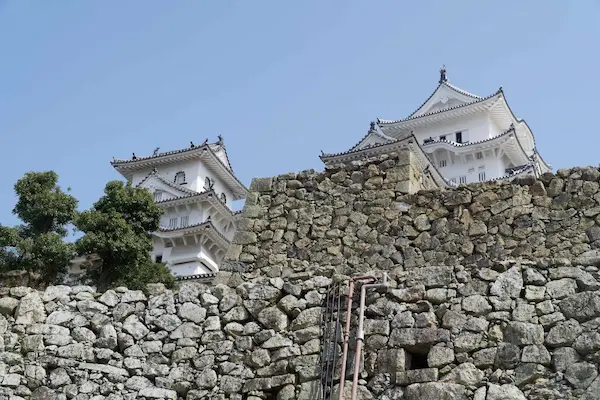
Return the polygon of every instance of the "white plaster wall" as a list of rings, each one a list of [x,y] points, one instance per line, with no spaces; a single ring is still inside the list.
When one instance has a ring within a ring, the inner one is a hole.
[[[490,119],[487,113],[482,112],[477,114],[467,116],[451,120],[432,124],[414,129],[413,133],[420,143],[431,137],[435,140],[439,140],[441,135],[446,135],[448,141],[455,141],[455,132],[462,130],[463,142],[467,141],[472,142],[478,141],[490,138],[502,133],[498,126]]]
[[[202,163],[197,160],[189,160],[176,163],[161,165],[157,167],[158,172],[165,178],[171,182],[174,182],[175,174],[180,171],[184,172],[186,176],[186,185],[181,185],[189,189],[198,191],[197,187],[198,177],[200,172],[199,167]],[[135,172],[132,179],[132,185],[136,186],[151,173],[154,167],[150,167]]]
[[[456,183],[461,183],[460,178],[462,176],[466,177],[466,183],[479,182],[479,173],[485,171],[485,180],[489,180],[506,175],[505,171],[508,166],[505,159],[498,159],[492,150],[483,150],[484,159],[476,159],[475,154],[469,154],[465,163],[461,157],[453,153],[447,154],[446,150],[437,149],[434,154],[430,153],[432,158],[441,174],[448,180],[455,178]],[[445,159],[447,163],[445,167],[440,167],[440,160]]]
[[[211,272],[199,261],[201,260],[210,265],[215,269],[219,269],[216,261],[212,259],[211,255],[200,245],[195,245],[181,246],[165,248],[161,239],[154,238],[154,249],[152,253],[153,260],[155,260],[157,255],[162,255],[162,262],[167,264],[172,273],[176,275],[182,276],[206,273]],[[182,264],[173,265],[179,262]]]
[[[204,212],[203,202],[200,202],[190,205],[189,211],[185,206],[179,206],[179,211],[174,207],[165,208],[160,220],[160,225],[164,227],[169,227],[169,220],[174,217],[178,218],[178,227],[181,227],[181,222],[180,218],[184,216],[188,216],[188,226],[191,225],[199,224],[205,221],[207,217]]]
[[[161,165],[157,167],[158,172],[165,178],[171,182],[174,182],[175,174],[180,171],[184,172],[186,176],[186,185],[181,185],[193,191],[200,192],[205,191],[204,185],[207,175],[214,183],[214,189],[217,194],[225,193],[227,199],[226,204],[231,207],[232,201],[232,192],[226,186],[223,181],[219,178],[199,160],[189,160],[171,164]],[[153,167],[140,170],[135,172],[132,179],[132,185],[137,186],[140,182],[144,180],[153,169]]]
[[[199,262],[188,262],[190,263],[181,264],[171,267],[171,271],[174,276],[186,276],[210,273],[211,271]]]

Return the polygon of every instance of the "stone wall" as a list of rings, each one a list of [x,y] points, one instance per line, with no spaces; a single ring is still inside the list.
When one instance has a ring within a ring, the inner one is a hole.
[[[574,169],[546,175],[537,181],[525,179],[513,184],[487,183],[455,189],[406,193],[405,154],[316,172],[310,171],[254,181],[227,262],[212,284],[184,283],[176,293],[154,284],[146,294],[121,288],[99,294],[89,287],[56,286],[40,292],[21,287],[0,289],[0,399],[111,399],[317,400],[321,398],[324,305],[329,289],[345,294],[349,277],[369,273],[380,279],[386,272],[390,285],[386,290],[368,292],[365,325],[365,355],[359,382],[359,399],[407,400],[600,399],[600,276],[598,272],[600,228],[599,170],[592,168]],[[348,380],[352,375],[357,310],[353,311]],[[422,184],[426,179],[411,177],[412,183]]]

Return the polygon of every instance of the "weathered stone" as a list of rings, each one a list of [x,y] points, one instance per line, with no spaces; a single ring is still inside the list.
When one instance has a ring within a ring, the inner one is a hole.
[[[41,323],[45,320],[46,316],[44,305],[40,296],[37,292],[32,292],[23,297],[20,301],[15,313],[15,319],[17,324],[28,325],[35,323]]]
[[[470,363],[463,363],[455,368],[446,375],[440,380],[447,381],[471,387],[476,386],[483,380],[484,376],[484,372],[478,369],[474,364]]]
[[[406,400],[421,400],[426,399],[449,400],[467,400],[468,398],[466,388],[463,386],[458,384],[442,382],[431,382],[427,383],[412,384],[406,388],[405,395]]]
[[[573,318],[581,322],[586,321],[595,317],[600,316],[600,293],[594,292],[580,292],[572,295],[562,300],[559,304],[561,312],[568,318]]]
[[[141,339],[149,333],[149,329],[142,323],[138,319],[135,315],[130,315],[132,316],[127,317],[123,324],[123,329],[137,340]]]
[[[490,294],[502,298],[506,297],[515,298],[519,297],[520,294],[523,287],[523,278],[520,269],[516,266],[511,268],[507,271],[499,275],[498,279],[493,283],[490,289]]]
[[[19,300],[11,297],[4,297],[0,298],[0,314],[9,315],[7,316],[12,316],[14,313],[19,304]]]
[[[266,328],[273,329],[278,332],[286,329],[289,323],[287,315],[277,307],[270,307],[266,308],[259,312],[258,319]]]
[[[489,384],[487,390],[487,395],[486,400],[527,400],[523,393],[516,386],[509,384],[499,385],[493,384]]]
[[[576,388],[586,389],[596,378],[598,375],[598,369],[595,365],[585,362],[579,363],[574,363],[570,365],[566,368],[565,374],[565,378]]]
[[[521,346],[533,344],[544,344],[544,331],[542,326],[530,323],[520,322],[509,322],[504,332],[504,336],[507,342]]]
[[[462,302],[462,306],[465,311],[472,314],[477,315],[484,315],[488,313],[492,310],[492,306],[489,303],[484,296],[478,295],[472,295],[474,296],[465,297]]]
[[[426,368],[424,369],[417,369],[404,371],[396,373],[396,384],[403,386],[409,385],[414,383],[433,382],[438,380],[438,368]]]
[[[525,363],[535,363],[543,365],[550,365],[551,359],[550,353],[548,351],[544,346],[540,345],[529,345],[525,346],[522,352],[521,361]]]
[[[548,282],[546,285],[546,290],[548,294],[551,298],[557,299],[561,299],[571,295],[575,294],[577,290],[577,284],[574,279],[566,278],[562,279]]]
[[[545,341],[547,345],[554,347],[569,345],[578,337],[582,330],[581,326],[574,320],[566,320],[568,321],[559,322],[554,326],[550,330],[546,337]]]
[[[442,367],[453,362],[455,356],[453,350],[449,348],[440,346],[435,346],[430,349],[427,356],[427,360],[428,366],[433,367]]]
[[[177,391],[162,388],[152,387],[146,387],[139,390],[138,396],[147,398],[158,399],[168,399],[177,400]]]

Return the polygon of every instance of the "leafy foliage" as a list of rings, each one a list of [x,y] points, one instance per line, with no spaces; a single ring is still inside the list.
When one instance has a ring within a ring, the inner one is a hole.
[[[58,175],[52,171],[45,172],[28,172],[13,186],[19,199],[13,211],[22,221],[23,225],[15,227],[8,227],[0,226],[0,267],[3,271],[12,270],[23,270],[41,275],[41,280],[48,283],[53,281],[60,273],[64,271],[73,255],[75,249],[72,243],[68,243],[63,240],[67,233],[66,225],[72,221],[75,215],[78,202],[73,196],[62,191],[58,185]]]
[[[146,189],[133,187],[120,181],[111,181],[105,186],[104,194],[93,206],[90,210],[80,213],[76,219],[75,224],[85,235],[76,242],[79,254],[97,254],[102,260],[102,265],[90,272],[90,277],[100,287],[123,285],[133,289],[143,289],[146,284],[162,282],[169,286],[174,284],[173,277],[164,265],[155,263],[151,260],[150,255],[153,246],[150,232],[158,230],[162,210],[155,204],[151,195]]]

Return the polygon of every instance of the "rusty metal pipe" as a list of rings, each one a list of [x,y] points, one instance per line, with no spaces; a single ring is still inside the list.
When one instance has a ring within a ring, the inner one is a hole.
[[[351,395],[351,400],[355,400],[357,395],[358,383],[358,378],[360,370],[360,366],[362,347],[364,339],[364,312],[366,296],[366,290],[371,289],[380,288],[388,286],[388,279],[387,274],[384,273],[383,279],[381,283],[364,284],[361,288],[359,315],[359,321],[356,336],[356,350],[355,357],[353,381]]]
[[[350,332],[352,300],[353,300],[354,284],[357,281],[374,281],[376,277],[370,276],[358,276],[350,279],[348,289],[346,313],[346,321],[344,333],[344,337],[341,370],[339,387],[338,400],[343,400],[343,394],[345,383],[346,366],[347,362],[348,349]]]

